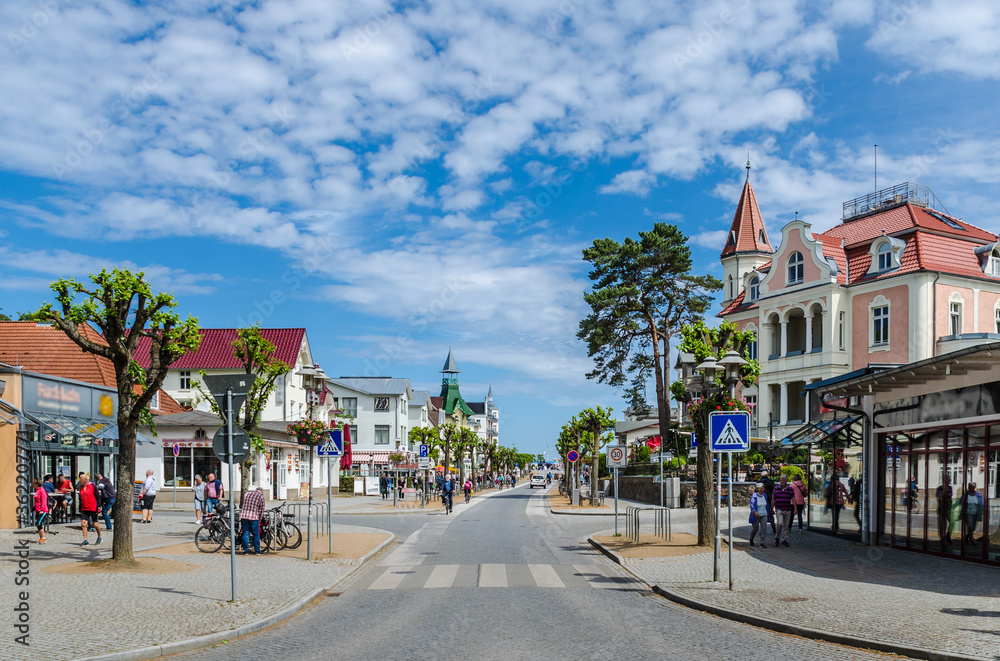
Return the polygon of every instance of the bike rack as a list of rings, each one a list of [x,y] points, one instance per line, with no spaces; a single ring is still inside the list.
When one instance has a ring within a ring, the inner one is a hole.
[[[671,512],[670,508],[656,506],[638,507],[629,505],[626,509],[626,537],[635,542],[639,542],[641,531],[640,514],[644,511],[653,512],[654,535],[668,541],[672,540],[672,533]]]
[[[325,514],[326,510],[326,503],[320,502],[315,502],[312,504],[313,512],[314,532],[317,534],[329,533],[328,522]],[[310,506],[307,502],[285,502],[286,507],[293,510],[296,525],[305,535],[306,531],[308,511]],[[307,515],[303,516],[303,509]]]

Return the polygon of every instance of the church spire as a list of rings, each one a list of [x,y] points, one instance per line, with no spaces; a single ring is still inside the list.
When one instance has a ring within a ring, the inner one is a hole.
[[[748,157],[746,168],[747,172],[746,180],[721,256],[723,258],[740,253],[751,252],[759,252],[772,253],[773,249],[768,240],[763,219],[757,203],[753,187],[749,180],[750,170],[750,162]]]

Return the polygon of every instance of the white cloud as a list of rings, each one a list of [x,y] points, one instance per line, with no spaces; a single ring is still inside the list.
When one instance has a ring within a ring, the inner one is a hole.
[[[728,230],[709,230],[694,234],[688,238],[689,243],[705,248],[721,250],[725,245]]]
[[[632,193],[643,197],[649,192],[650,186],[656,181],[654,176],[642,170],[633,170],[619,173],[614,178],[610,184],[605,185],[600,188],[600,192],[607,194],[622,193]]]

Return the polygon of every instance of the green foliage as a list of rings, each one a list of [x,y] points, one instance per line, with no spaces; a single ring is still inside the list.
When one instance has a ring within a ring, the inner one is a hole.
[[[344,475],[342,474],[339,479],[339,489],[340,493],[353,493],[354,478],[350,475]]]
[[[650,461],[651,453],[650,448],[645,445],[635,445],[633,448],[633,452],[632,461],[643,463]]]
[[[763,455],[759,453],[755,452],[751,452],[746,454],[745,460],[749,463],[756,464],[763,463],[765,459]]]
[[[788,475],[789,482],[793,481],[797,476],[805,481],[805,474],[802,468],[795,466],[783,466],[780,470],[780,475]]]
[[[687,465],[687,458],[682,456],[676,456],[665,465],[669,469],[676,470]]]

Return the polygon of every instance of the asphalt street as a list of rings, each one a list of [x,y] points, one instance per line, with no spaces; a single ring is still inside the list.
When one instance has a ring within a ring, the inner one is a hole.
[[[452,515],[391,515],[336,517],[354,525],[373,525],[395,532],[400,542],[311,608],[281,626],[219,646],[167,658],[209,660],[269,658],[310,661],[321,659],[367,660],[404,659],[535,659],[554,655],[569,659],[744,659],[761,657],[794,660],[883,659],[885,655],[779,634],[693,611],[666,601],[592,549],[582,537],[583,522],[549,514],[542,492],[521,487],[457,506]],[[589,524],[596,530],[607,525],[602,516]]]

